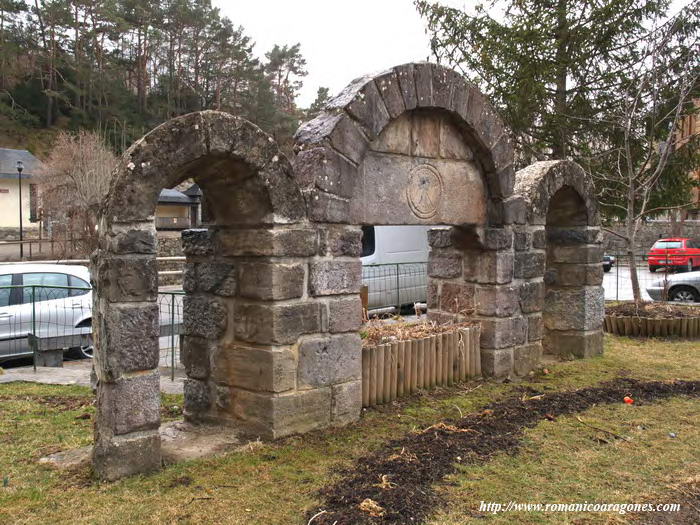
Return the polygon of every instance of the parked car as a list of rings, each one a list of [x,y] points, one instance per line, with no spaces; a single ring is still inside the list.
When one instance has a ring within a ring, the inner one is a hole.
[[[657,240],[649,252],[647,257],[650,272],[654,272],[660,268],[674,268],[683,271],[691,271],[700,267],[700,243],[688,238],[668,238]]]
[[[91,333],[92,303],[89,270],[82,266],[45,264],[17,264],[0,266],[0,361],[25,356],[32,354],[27,334],[33,333],[40,337],[60,337],[69,336],[68,343],[75,340],[75,346],[66,348],[84,356],[91,356],[91,345],[80,345],[85,338],[80,336]]]
[[[692,272],[674,275],[670,275],[663,279],[658,280],[654,282],[647,288],[647,292],[652,299],[656,301],[664,300],[664,290],[668,290],[668,300],[672,301],[687,302],[700,302],[700,270]]]
[[[615,256],[605,255],[603,257],[603,271],[606,273],[610,271],[614,265],[615,263]]]

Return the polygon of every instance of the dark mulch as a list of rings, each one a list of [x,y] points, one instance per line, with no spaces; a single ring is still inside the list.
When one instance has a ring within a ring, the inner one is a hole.
[[[320,495],[324,502],[319,509],[308,512],[308,519],[322,510],[326,511],[313,519],[314,524],[341,525],[363,523],[420,523],[434,513],[436,507],[442,503],[432,487],[447,475],[456,471],[456,463],[467,464],[487,461],[497,453],[515,453],[519,448],[524,429],[534,427],[542,420],[583,411],[602,403],[622,403],[625,396],[631,396],[637,404],[679,395],[700,396],[700,381],[644,382],[632,379],[619,378],[599,385],[574,391],[540,394],[533,391],[520,397],[512,397],[490,404],[481,412],[468,415],[462,419],[446,420],[423,431],[390,441],[379,450],[358,460],[353,467],[339,471],[341,479],[332,485],[321,489]]]
[[[700,316],[700,307],[691,305],[684,305],[669,303],[661,303],[643,302],[638,306],[633,302],[621,302],[611,305],[606,305],[605,312],[608,315],[668,319],[698,317]]]

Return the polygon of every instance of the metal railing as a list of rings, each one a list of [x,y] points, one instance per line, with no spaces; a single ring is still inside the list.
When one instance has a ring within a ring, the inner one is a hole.
[[[427,299],[427,262],[418,262],[414,263],[405,263],[370,265],[362,266],[362,284],[368,287],[368,310],[375,310],[389,308],[399,309],[403,306],[418,303],[425,303]]]
[[[43,357],[53,353],[55,359],[62,360],[63,354],[67,357],[90,357],[92,353],[92,288],[51,285],[9,285],[0,287],[0,362],[18,358],[32,358],[34,367],[45,362]],[[184,291],[169,291],[158,293],[159,319],[160,330],[159,337],[159,367],[170,368],[171,381],[175,379],[175,372],[179,365],[180,337],[182,321],[182,302]]]

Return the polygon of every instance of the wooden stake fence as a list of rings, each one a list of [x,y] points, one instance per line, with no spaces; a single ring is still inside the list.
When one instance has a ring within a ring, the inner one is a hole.
[[[449,386],[457,382],[481,375],[480,347],[479,343],[480,329],[478,325],[460,328],[454,332],[438,334],[421,339],[398,341],[362,349],[362,398],[363,408],[390,402],[398,398],[409,395],[420,389],[431,389],[437,386]]]

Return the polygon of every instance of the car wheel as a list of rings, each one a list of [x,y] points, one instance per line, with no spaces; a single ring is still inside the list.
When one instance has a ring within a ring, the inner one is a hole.
[[[92,359],[93,357],[94,349],[93,345],[85,345],[77,347],[71,348],[70,352],[70,356],[75,359]]]
[[[700,301],[700,295],[697,291],[690,287],[686,286],[678,286],[670,290],[669,294],[669,298],[671,301],[684,302],[696,302]]]
[[[610,271],[612,267],[607,265],[604,265],[603,267],[603,271],[606,273],[610,272]]]
[[[659,268],[655,266],[649,266],[649,271],[652,273],[657,272],[655,271]]]

